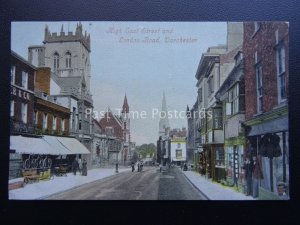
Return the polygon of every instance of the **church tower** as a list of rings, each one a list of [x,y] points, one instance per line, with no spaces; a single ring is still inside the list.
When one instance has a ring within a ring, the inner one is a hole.
[[[51,71],[51,78],[56,82],[57,86],[50,90],[50,95],[55,96],[57,100],[61,102],[64,106],[69,108],[71,113],[69,126],[70,136],[77,138],[82,143],[91,151],[93,147],[93,129],[92,114],[88,112],[93,112],[93,102],[90,89],[91,67],[90,63],[91,43],[90,34],[83,32],[83,28],[80,21],[76,26],[75,32],[69,31],[65,32],[63,24],[61,27],[60,32],[50,32],[48,25],[45,26],[44,33],[44,38],[43,45],[30,46],[28,49],[28,60],[38,67],[49,67]],[[88,164],[89,165],[90,158],[87,158]]]
[[[165,138],[167,135],[167,133],[170,128],[168,117],[168,112],[166,102],[165,93],[163,93],[162,107],[161,111],[161,115],[159,123],[159,137]]]
[[[90,54],[91,50],[90,41],[90,35],[86,31],[83,33],[82,23],[78,22],[76,28],[75,33],[71,32],[65,32],[62,24],[61,28],[60,33],[55,32],[51,33],[47,25],[46,25],[44,33],[44,41],[43,41],[45,49],[45,65],[51,68],[51,71],[55,72],[59,77],[83,77],[86,87],[86,91],[90,93],[90,79],[91,75]]]

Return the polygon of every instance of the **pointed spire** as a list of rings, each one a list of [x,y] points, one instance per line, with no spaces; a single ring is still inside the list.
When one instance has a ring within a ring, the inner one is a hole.
[[[186,111],[189,112],[190,110],[189,111],[189,106],[187,104],[187,108]]]
[[[167,109],[166,100],[165,96],[165,92],[163,92],[163,96],[162,105],[162,111],[165,111],[166,113]]]
[[[126,94],[125,95],[125,96],[122,109],[122,113],[129,113],[129,107]]]
[[[167,104],[166,103],[165,92],[163,92],[163,98],[162,103],[161,116],[159,122],[159,136],[165,136],[166,132],[168,133],[168,128],[170,128],[168,116]]]
[[[62,23],[61,29],[61,33],[65,32],[64,31],[63,25]]]

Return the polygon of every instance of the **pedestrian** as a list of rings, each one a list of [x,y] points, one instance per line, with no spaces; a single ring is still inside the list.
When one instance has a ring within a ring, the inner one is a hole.
[[[137,166],[138,169],[137,172],[140,172],[140,163],[138,161]]]
[[[76,175],[77,170],[78,166],[78,161],[75,159],[77,158],[75,158],[72,164],[72,170],[74,175]]]
[[[78,169],[81,174],[82,172],[82,160],[80,157],[78,160]]]
[[[160,172],[162,172],[162,166],[163,165],[159,164]]]
[[[253,159],[253,190],[253,198],[257,198],[258,197],[259,181],[259,180],[263,179],[263,175],[260,161],[260,157],[256,156],[254,156]]]
[[[134,162],[131,163],[132,171],[133,173],[135,170],[135,166]]]
[[[253,163],[252,159],[250,162],[249,156],[248,158],[247,156],[244,162],[243,169],[245,170],[246,186],[246,194],[247,196],[252,195],[253,188],[252,187],[252,177],[253,167]]]
[[[87,164],[86,159],[84,159],[82,165],[82,176],[87,176]]]
[[[142,172],[143,166],[143,161],[141,161],[140,166],[140,172]]]

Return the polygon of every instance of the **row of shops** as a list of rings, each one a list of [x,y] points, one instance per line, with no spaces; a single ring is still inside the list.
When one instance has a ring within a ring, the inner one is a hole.
[[[188,121],[188,135],[187,139],[188,151],[194,151],[193,158],[198,172],[209,179],[227,186],[235,187],[239,191],[259,199],[289,199],[289,126],[287,93],[288,67],[288,24],[283,22],[241,22],[237,23],[228,23],[227,47],[218,46],[209,48],[207,52],[203,54],[196,74],[198,91],[198,98],[192,109],[187,109]],[[229,45],[234,40],[237,45]],[[204,113],[199,116],[200,109]],[[266,49],[265,46],[274,46]]]

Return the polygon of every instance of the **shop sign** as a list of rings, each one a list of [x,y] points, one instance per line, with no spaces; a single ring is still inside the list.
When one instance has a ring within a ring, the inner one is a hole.
[[[20,89],[13,86],[12,85],[11,94],[12,95],[13,95],[21,98],[25,100],[30,100],[30,93],[29,93],[25,91]]]

